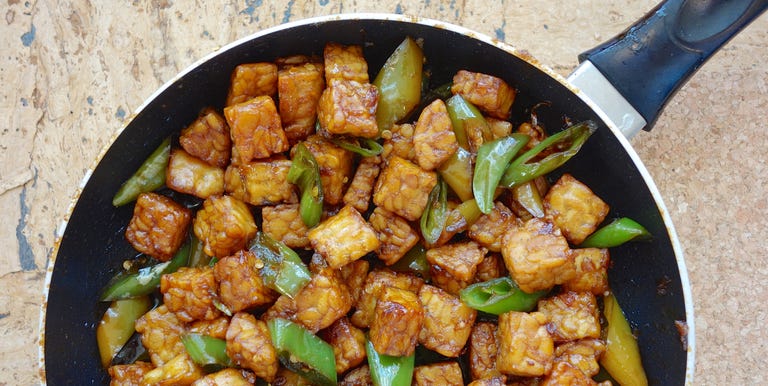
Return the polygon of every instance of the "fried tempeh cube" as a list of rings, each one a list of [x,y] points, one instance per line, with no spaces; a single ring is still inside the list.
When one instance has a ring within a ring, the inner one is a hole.
[[[159,366],[186,351],[180,338],[185,332],[185,326],[165,305],[161,305],[149,311],[137,320],[135,324],[135,329],[141,336],[142,343],[149,353],[150,359],[155,366]]]
[[[455,94],[459,94],[465,99],[492,117],[505,120],[509,118],[510,110],[516,95],[516,91],[512,88],[503,80],[497,77],[485,74],[463,70],[459,70],[453,78],[453,83],[450,90]]]
[[[325,45],[323,54],[326,82],[329,83],[334,79],[352,80],[361,83],[368,83],[369,81],[367,61],[363,55],[361,46],[355,45],[345,46],[334,42],[330,42]]]
[[[446,270],[438,265],[430,263],[429,272],[431,283],[441,289],[453,295],[458,296],[461,290],[465,288],[474,282],[474,279],[466,280],[460,280],[458,279]]]
[[[139,386],[145,374],[152,370],[154,366],[148,362],[138,361],[131,364],[109,366],[108,373],[110,377],[110,386]]]
[[[228,368],[209,374],[199,379],[192,384],[192,386],[248,386],[252,385],[242,374],[241,372],[233,368]]]
[[[269,331],[266,323],[257,319],[251,314],[239,312],[232,317],[226,336],[226,353],[238,365],[253,371],[255,375],[269,382],[273,380],[279,367],[276,349],[273,346]]]
[[[390,129],[383,132],[382,137],[384,141],[382,146],[383,148],[381,156],[387,161],[393,156],[395,155],[412,162],[416,162],[416,155],[413,143],[414,132],[415,128],[413,124],[407,123],[402,124],[394,124]]]
[[[320,98],[318,108],[318,119],[322,128],[331,134],[344,135],[367,138],[375,138],[380,134],[376,120],[376,110],[378,102],[378,89],[371,84],[339,79],[330,80]]]
[[[588,236],[594,232],[607,215],[610,207],[592,191],[589,187],[577,180],[571,175],[566,173],[552,186],[544,199],[545,214],[552,217],[553,222],[571,243],[578,245]]]
[[[272,205],[284,203],[295,203],[299,201],[293,185],[287,179],[292,162],[285,159],[270,159],[268,160],[258,161],[237,165],[231,165],[227,168],[224,178],[224,188],[227,193],[240,200],[253,205]]]
[[[203,202],[203,208],[199,210],[195,219],[193,228],[196,236],[203,244],[205,254],[220,258],[234,254],[238,250],[245,249],[248,243],[255,235],[258,230],[253,217],[247,204],[231,196],[211,196]]]
[[[359,367],[349,371],[339,383],[339,386],[373,386],[373,382],[371,377],[370,370],[369,366],[366,364]]]
[[[578,369],[569,363],[565,362],[556,362],[550,374],[546,375],[540,384],[542,386],[558,386],[562,385],[579,386],[597,386],[598,383]]]
[[[501,374],[496,368],[497,349],[498,351],[496,333],[497,327],[494,323],[488,322],[479,322],[472,326],[469,343],[469,358],[470,374],[474,380],[499,376]]]
[[[469,228],[467,234],[472,240],[474,240],[490,251],[495,252],[501,251],[502,245],[502,239],[508,228],[517,225],[518,221],[516,215],[499,201],[495,202],[491,213],[481,215]]]
[[[270,96],[260,96],[240,103],[224,108],[224,114],[228,123],[233,144],[232,159],[232,164],[242,164],[250,162],[256,159],[262,159],[289,150],[289,143],[281,124],[281,120],[274,102]]]
[[[308,237],[314,250],[325,258],[331,268],[337,268],[358,259],[379,247],[379,241],[375,230],[365,220],[356,209],[350,206],[345,206],[335,215],[323,221],[308,232]]]
[[[552,297],[540,300],[538,304],[538,311],[546,315],[548,319],[548,329],[551,333],[554,340],[558,342],[576,340],[586,338],[599,338],[601,332],[597,302],[593,293],[568,291]]]
[[[580,248],[570,251],[573,257],[574,273],[574,277],[567,281],[563,282],[563,288],[568,291],[585,292],[590,292],[596,295],[601,295],[609,290],[607,271],[610,261],[609,250],[596,248]]]
[[[229,316],[223,315],[219,317],[211,320],[198,320],[188,324],[188,333],[195,333],[209,336],[220,339],[225,339],[227,330],[229,325]]]
[[[366,341],[365,333],[353,325],[346,317],[342,317],[326,329],[321,331],[319,336],[333,347],[334,354],[336,361],[336,373],[341,374],[352,368],[356,367],[362,363],[366,357],[365,347]]]
[[[417,295],[410,291],[394,287],[383,287],[374,309],[374,315],[369,332],[369,337],[377,353],[394,356],[407,356],[413,353],[419,338],[425,318],[425,311]]]
[[[284,130],[289,141],[295,143],[305,138],[314,132],[318,103],[325,86],[323,64],[321,63],[308,62],[301,64],[285,66],[279,69],[277,83],[279,99],[279,111]]]
[[[500,315],[499,319],[497,340],[498,346],[496,366],[502,374],[525,376],[539,376],[549,373],[552,367],[554,356],[554,343],[546,327],[547,320],[545,315],[537,312],[530,313],[512,311]]]
[[[416,124],[413,136],[413,145],[418,165],[427,170],[433,170],[440,166],[454,154],[459,147],[445,103],[441,99],[437,99],[423,109],[419,117]]]
[[[214,265],[214,275],[219,285],[219,296],[223,304],[232,312],[236,312],[271,303],[277,298],[278,294],[266,286],[260,275],[259,270],[265,264],[249,250],[241,250],[232,255],[221,259]]]
[[[318,164],[325,203],[332,205],[342,204],[345,187],[353,175],[354,153],[346,150],[334,144],[329,140],[324,138],[319,135],[312,135],[306,139],[303,143],[314,157]]]
[[[427,205],[429,194],[437,183],[437,176],[435,172],[425,171],[418,166],[398,156],[393,156],[382,171],[375,186],[373,199],[374,204],[396,214],[410,221],[414,221],[420,218]]]
[[[478,379],[474,380],[467,385],[469,386],[507,386],[507,377],[503,375],[498,376]]]
[[[170,198],[153,192],[139,194],[134,208],[133,215],[125,232],[125,237],[136,250],[154,257],[162,261],[169,261],[185,241],[188,227],[192,218],[190,211]]]
[[[353,305],[353,300],[349,288],[342,280],[338,270],[326,268],[312,275],[310,282],[303,287],[295,297],[295,315],[293,319],[314,333],[331,325],[337,320],[347,314]]]
[[[343,204],[352,206],[360,212],[365,213],[368,209],[371,201],[373,189],[377,178],[380,172],[380,167],[381,157],[377,156],[371,157],[364,157],[360,162],[356,170],[353,178],[343,197]]]
[[[478,264],[476,273],[474,279],[475,282],[479,282],[486,281],[504,276],[508,274],[501,255],[497,253],[490,253]]]
[[[413,381],[413,386],[463,386],[464,384],[461,368],[457,362],[441,362],[425,365],[421,365],[414,368]]]
[[[519,287],[523,291],[531,293],[540,290],[545,290],[569,280],[573,277],[573,258],[567,241],[558,228],[551,223],[537,218],[533,218],[520,225],[508,229],[503,239],[502,254],[507,268]]]
[[[176,191],[196,196],[204,199],[210,196],[224,193],[224,169],[209,164],[191,155],[182,149],[172,149],[169,161],[166,171],[166,186]]]
[[[297,310],[296,302],[291,298],[285,295],[281,295],[261,316],[260,319],[266,321],[277,318],[280,318],[294,321]]]
[[[602,340],[596,339],[583,339],[577,341],[567,342],[557,346],[555,349],[555,362],[567,362],[580,370],[588,376],[592,377],[598,374],[600,370],[600,366],[598,362],[606,350],[606,345]]]
[[[393,213],[379,207],[376,207],[369,217],[369,223],[375,231],[380,242],[378,249],[376,250],[378,258],[383,261],[388,265],[394,264],[419,242],[420,238],[419,234],[416,230],[412,228],[409,222]]]
[[[310,242],[307,236],[309,229],[304,223],[300,215],[300,204],[282,204],[284,205],[266,206],[262,208],[262,227],[264,232],[274,239],[282,242],[287,246],[291,248],[309,248]]]
[[[469,338],[473,324],[477,315],[477,311],[465,305],[459,298],[431,285],[423,285],[418,293],[419,299],[424,309],[425,314],[423,327],[419,335],[419,343],[425,347],[447,357],[458,357]]]
[[[160,290],[163,295],[163,303],[183,322],[191,322],[197,320],[213,320],[219,316],[220,312],[214,304],[218,290],[212,267],[203,267],[197,268],[183,267],[173,273],[161,276]]]
[[[477,267],[488,251],[486,248],[473,241],[462,242],[449,244],[440,247],[428,249],[426,253],[427,260],[432,264],[438,265],[459,280],[467,281],[472,279],[477,271]]]
[[[492,139],[497,139],[502,138],[508,136],[512,133],[513,127],[512,123],[508,121],[494,118],[490,117],[485,117],[491,132]]]
[[[278,73],[276,64],[267,62],[251,63],[241,64],[236,67],[231,74],[231,82],[226,103],[229,106],[243,102],[258,96],[272,96],[276,94],[277,88]]]
[[[222,168],[226,167],[230,161],[232,144],[228,126],[224,117],[213,109],[209,108],[203,111],[200,116],[187,127],[181,131],[179,142],[181,146],[186,152],[195,157],[202,160],[210,165]]]
[[[397,273],[387,269],[378,269],[368,273],[359,299],[356,305],[356,309],[351,318],[351,322],[356,326],[360,328],[368,328],[374,317],[374,309],[382,289],[386,287],[393,287],[402,289],[417,293],[424,283],[422,279],[406,273]]]
[[[166,386],[189,385],[204,375],[202,368],[197,365],[185,351],[162,365],[146,373],[142,379],[141,385]]]

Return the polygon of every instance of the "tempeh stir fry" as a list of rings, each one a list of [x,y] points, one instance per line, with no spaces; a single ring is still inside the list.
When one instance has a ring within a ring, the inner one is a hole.
[[[111,304],[97,330],[100,353],[114,385],[465,385],[646,384],[637,344],[608,284],[609,248],[648,235],[641,225],[625,217],[609,223],[610,207],[573,174],[549,174],[576,154],[596,127],[592,122],[577,123],[548,137],[534,117],[515,128],[509,113],[517,95],[514,87],[497,76],[461,69],[448,85],[426,91],[428,73],[419,42],[406,37],[372,81],[362,47],[328,42],[322,56],[294,56],[240,65],[233,71],[224,109],[207,108],[176,137],[165,140],[115,196],[114,206],[134,203],[134,212],[124,236],[140,254],[106,288],[100,299]]]

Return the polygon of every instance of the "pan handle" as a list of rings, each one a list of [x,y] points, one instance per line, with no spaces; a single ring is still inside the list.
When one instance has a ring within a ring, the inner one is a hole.
[[[626,30],[612,39],[579,55],[579,62],[590,61],[642,117],[648,122],[644,129],[649,130],[670,98],[711,55],[768,8],[768,0],[668,0],[663,2]]]

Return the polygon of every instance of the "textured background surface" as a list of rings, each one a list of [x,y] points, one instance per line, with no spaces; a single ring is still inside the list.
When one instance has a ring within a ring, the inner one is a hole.
[[[446,20],[503,40],[529,53],[565,76],[575,67],[577,54],[613,36],[654,6],[655,1],[581,0],[577,1],[479,0],[276,1],[244,0],[221,6],[201,1],[174,1],[92,2],[85,0],[7,0],[0,8],[0,86],[0,206],[4,215],[0,231],[0,384],[28,385],[40,383],[37,367],[39,314],[44,275],[57,233],[79,184],[96,157],[153,91],[181,70],[218,47],[263,28],[316,15],[355,12],[392,12]],[[695,301],[697,345],[696,384],[763,384],[768,376],[764,366],[768,351],[765,326],[768,309],[768,202],[765,198],[768,101],[768,15],[745,30],[709,62],[672,101],[652,132],[639,134],[633,142],[660,189],[676,225],[687,260]]]

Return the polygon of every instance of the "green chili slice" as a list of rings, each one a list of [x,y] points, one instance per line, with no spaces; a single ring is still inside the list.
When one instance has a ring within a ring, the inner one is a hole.
[[[300,209],[300,214],[303,222],[310,228],[318,224],[322,215],[323,197],[322,185],[318,163],[312,154],[302,142],[296,145],[291,167],[288,174],[288,181],[299,186],[301,192]]]
[[[545,139],[528,151],[516,158],[510,163],[501,180],[500,185],[510,188],[551,172],[566,162],[577,153],[588,138],[597,128],[594,122],[586,121],[570,127]],[[536,162],[526,163],[546,149],[553,147],[561,147],[566,145],[570,146],[565,150],[551,154]]]
[[[440,178],[438,182],[429,194],[428,203],[420,219],[420,226],[422,234],[428,244],[433,244],[438,240],[445,226],[448,214],[447,201],[447,187],[444,181]]]
[[[378,353],[375,349],[371,340],[366,340],[366,351],[368,363],[373,383],[376,386],[407,386],[411,385],[415,361],[415,353],[408,356],[391,356]]]
[[[621,245],[632,240],[646,239],[651,237],[651,234],[641,225],[635,221],[627,217],[623,217],[613,221],[607,225],[594,232],[581,243],[579,247],[609,248]]]
[[[147,295],[159,288],[160,282],[162,275],[174,272],[180,268],[188,265],[190,253],[190,243],[188,242],[181,247],[171,260],[148,267],[141,268],[138,272],[131,274],[125,274],[121,273],[111,280],[111,284],[103,292],[99,299],[102,301],[111,301],[121,299],[135,298]]]
[[[165,185],[166,171],[170,156],[170,137],[167,137],[160,145],[143,163],[139,168],[120,188],[113,198],[112,202],[113,206],[118,207],[136,200],[139,194],[156,190]]]
[[[406,37],[403,41],[394,51],[387,60],[373,82],[379,91],[379,95],[376,116],[379,132],[390,129],[393,124],[406,117],[419,103],[421,95],[422,77],[422,68],[424,59],[421,47],[410,37]]]
[[[532,310],[536,305],[539,299],[549,292],[545,290],[532,293],[527,293],[519,289],[516,283],[509,277],[506,276],[482,282],[473,284],[465,288],[460,291],[460,299],[468,306],[477,310],[491,314],[499,315],[511,311],[519,311],[526,312]]]
[[[113,301],[104,314],[96,330],[96,337],[102,364],[105,368],[108,367],[113,358],[130,338],[135,333],[135,321],[145,313],[150,310],[152,303],[148,296],[137,297],[137,298],[117,300]]]
[[[470,151],[468,136],[468,129],[479,130],[483,133],[484,138],[489,137],[491,131],[489,126],[479,109],[466,100],[461,95],[457,94],[446,100],[446,105],[456,138],[459,146]]]
[[[309,270],[300,258],[297,253],[283,243],[272,238],[265,233],[258,231],[255,237],[249,246],[249,250],[255,254],[265,265],[259,269],[260,276],[267,286],[286,296],[293,298],[311,279]]]
[[[487,214],[491,212],[494,206],[493,202],[496,190],[503,175],[513,157],[528,143],[530,137],[523,134],[512,134],[512,135],[484,143],[478,150],[476,164],[472,181],[472,187],[475,199],[479,208],[483,213]]]
[[[470,200],[472,197],[473,159],[472,154],[463,148],[459,147],[453,155],[438,168],[440,175],[457,196],[463,201]]]
[[[375,140],[368,138],[362,138],[358,140],[362,142],[362,146],[357,144],[336,138],[332,138],[331,141],[336,145],[344,149],[355,153],[365,157],[377,156],[383,152],[383,146]]]
[[[420,243],[409,250],[405,255],[392,265],[389,268],[398,272],[412,272],[417,274],[426,279],[430,278],[430,265],[426,258],[426,248]]]
[[[211,263],[212,257],[205,254],[203,244],[201,240],[200,240],[192,233],[190,237],[191,238],[190,242],[189,263],[189,267],[203,267],[207,266]]]
[[[273,344],[277,352],[281,364],[290,370],[297,373],[317,385],[337,385],[336,368],[334,352],[332,346],[298,324],[282,318],[274,318],[267,322]]]
[[[607,327],[605,331],[606,343],[606,350],[599,362],[615,380],[621,385],[644,386],[649,384],[642,365],[641,357],[637,341],[627,320],[613,294],[610,294],[604,297],[604,315],[607,322]]]
[[[216,371],[226,367],[232,367],[233,363],[226,352],[226,341],[206,335],[194,333],[190,333],[181,336],[181,340],[187,352],[192,360],[209,372]]]
[[[533,216],[533,217],[540,218],[544,217],[544,206],[542,198],[534,180],[530,180],[512,188],[513,199],[517,202]]]

